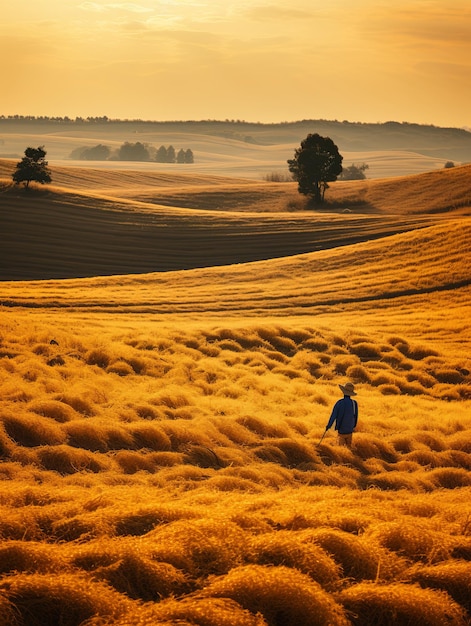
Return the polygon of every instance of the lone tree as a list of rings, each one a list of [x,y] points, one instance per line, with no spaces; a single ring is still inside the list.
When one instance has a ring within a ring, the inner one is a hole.
[[[358,165],[352,162],[352,165],[343,169],[343,170],[339,177],[342,180],[362,180],[366,179],[365,170],[369,169],[369,165],[365,163]]]
[[[300,147],[295,150],[294,159],[288,160],[289,170],[298,184],[299,193],[312,197],[316,205],[324,202],[324,195],[329,182],[335,181],[342,171],[342,162],[343,158],[339,153],[338,148],[330,138],[321,136],[317,134],[309,134],[301,143]]]
[[[48,168],[48,162],[45,160],[46,152],[43,145],[37,148],[28,147],[24,153],[25,155],[20,162],[17,163],[15,172],[13,173],[12,178],[15,184],[24,183],[25,188],[28,188],[31,181],[37,182],[41,184],[50,183],[52,180],[50,171]]]

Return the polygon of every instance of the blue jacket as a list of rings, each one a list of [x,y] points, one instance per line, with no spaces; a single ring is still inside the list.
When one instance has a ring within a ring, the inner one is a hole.
[[[333,408],[329,421],[326,427],[326,430],[330,429],[335,421],[335,429],[341,434],[351,434],[357,425],[358,417],[358,403],[349,396],[344,396],[344,398],[337,401]]]

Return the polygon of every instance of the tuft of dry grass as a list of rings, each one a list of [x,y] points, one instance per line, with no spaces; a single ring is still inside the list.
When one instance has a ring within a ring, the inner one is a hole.
[[[428,589],[423,589],[417,586],[395,583],[384,585],[365,582],[350,587],[340,592],[336,597],[348,612],[352,624],[360,626],[367,624],[374,626],[382,626],[386,624],[414,624],[418,626],[465,626],[467,620],[465,611],[445,593]]]
[[[59,573],[53,576],[49,574],[20,574],[9,577],[0,582],[0,593],[14,606],[20,617],[21,621],[29,626],[48,626],[52,624],[61,624],[65,626],[78,626],[90,618],[97,616],[117,616],[127,604],[120,595],[111,591],[107,585],[92,583],[81,576]]]
[[[1,414],[0,419],[7,434],[14,442],[22,446],[28,447],[47,446],[59,445],[65,442],[66,438],[65,434],[59,425],[52,419],[41,417],[34,414],[14,414],[9,412]]]
[[[420,584],[423,588],[429,588],[438,589],[447,592],[455,601],[469,612],[471,612],[471,569],[469,561],[465,561],[453,560],[429,566],[417,566],[409,571],[408,575],[408,579],[412,582]]]
[[[415,562],[432,563],[438,562],[449,558],[452,546],[451,539],[445,540],[445,537],[440,533],[424,523],[420,523],[416,520],[406,521],[404,520],[400,522],[386,522],[378,525],[367,533],[383,546],[399,555],[410,559]]]
[[[347,532],[331,528],[320,528],[313,531],[306,531],[305,535],[307,539],[322,547],[335,561],[341,568],[343,577],[350,578],[357,580],[374,580],[378,574],[380,553],[374,546],[370,546],[360,537],[354,536]]]
[[[338,586],[340,579],[340,568],[328,554],[318,545],[303,541],[303,536],[287,531],[279,531],[275,533],[265,533],[252,539],[245,559],[250,563],[262,565],[284,566],[298,570],[308,575],[327,590],[333,590]]]
[[[135,600],[141,600],[145,602],[158,601],[172,595],[180,595],[188,591],[188,583],[184,573],[167,563],[159,563],[140,555],[132,553],[121,555],[119,560],[109,565],[96,568],[93,572],[93,578],[105,582],[117,591]]]
[[[246,565],[232,569],[227,575],[215,579],[204,590],[205,596],[234,599],[238,604],[254,613],[261,613],[268,626],[297,626],[301,623],[305,626],[323,625],[336,626],[347,626],[349,622],[341,608],[328,593],[308,576],[296,570],[283,566]]]

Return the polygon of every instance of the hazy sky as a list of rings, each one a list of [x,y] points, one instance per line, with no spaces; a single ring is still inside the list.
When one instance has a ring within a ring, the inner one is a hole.
[[[434,124],[440,126],[471,126],[471,0],[189,0],[137,0],[130,2],[63,0],[0,0],[0,67],[1,73],[0,114],[99,116],[161,120],[224,119],[271,122],[319,118],[371,122],[394,120]]]

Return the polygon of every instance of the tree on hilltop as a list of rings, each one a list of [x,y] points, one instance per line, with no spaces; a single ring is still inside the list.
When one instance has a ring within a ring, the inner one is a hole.
[[[175,149],[171,144],[167,149],[167,162],[170,163],[175,163],[176,161],[176,153]]]
[[[342,171],[342,162],[343,158],[339,153],[338,148],[329,137],[323,137],[318,134],[309,134],[301,143],[300,147],[295,150],[294,158],[287,161],[289,166],[289,170],[298,184],[299,193],[312,197],[316,204],[321,204],[324,200],[325,191],[328,187],[328,182],[335,181]]]
[[[24,183],[25,188],[28,188],[31,181],[37,182],[41,184],[52,183],[51,173],[48,167],[48,162],[45,160],[46,152],[43,145],[36,148],[28,147],[24,152],[25,155],[20,162],[17,163],[15,172],[12,175],[12,181],[16,184]]]
[[[167,148],[163,145],[161,145],[157,151],[156,154],[155,160],[160,163],[166,163],[167,161]]]
[[[194,154],[192,150],[191,149],[187,149],[185,152],[185,158],[184,162],[186,163],[190,163],[190,164],[194,163]]]

